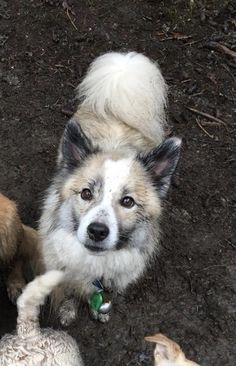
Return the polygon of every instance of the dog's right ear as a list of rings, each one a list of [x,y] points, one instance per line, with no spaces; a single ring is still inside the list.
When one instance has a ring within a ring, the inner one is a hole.
[[[92,148],[92,145],[90,141],[84,133],[81,128],[78,121],[72,118],[67,124],[65,128],[64,133],[62,140],[60,156],[60,162],[65,168],[69,170],[73,170],[80,165],[85,158],[92,153],[95,152]]]
[[[157,190],[159,194],[160,198],[165,198],[171,182],[171,177],[174,172],[178,162],[180,153],[181,141],[179,138],[172,138],[167,139],[161,143],[158,147],[145,154],[142,153],[137,156],[138,160],[142,163],[152,179],[153,183]]]

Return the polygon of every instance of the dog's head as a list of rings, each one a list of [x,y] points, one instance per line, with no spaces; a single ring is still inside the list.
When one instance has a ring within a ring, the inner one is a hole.
[[[155,366],[199,366],[198,364],[194,362],[187,359],[186,358],[183,352],[178,344],[173,341],[162,334],[161,335],[160,333],[155,335],[146,337],[145,338],[148,342],[152,342],[156,344],[155,348],[154,353]]]
[[[96,253],[123,248],[128,245],[140,245],[145,247],[147,238],[147,231],[152,229],[150,223],[154,223],[160,214],[161,208],[161,201],[165,196],[169,188],[171,176],[175,169],[178,161],[181,141],[176,138],[167,139],[157,148],[146,154],[133,155],[116,152],[109,154],[96,150],[80,128],[78,122],[72,120],[67,123],[61,147],[61,156],[59,165],[61,186],[61,196],[60,219],[65,228],[74,232],[79,242],[91,252]]]

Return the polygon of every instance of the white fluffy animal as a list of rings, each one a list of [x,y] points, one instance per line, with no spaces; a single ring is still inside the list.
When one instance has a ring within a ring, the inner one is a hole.
[[[56,175],[48,191],[44,206],[39,229],[42,241],[43,258],[47,269],[65,269],[67,281],[66,286],[61,293],[66,303],[62,305],[60,313],[63,324],[69,324],[76,316],[76,301],[73,296],[83,296],[87,299],[94,290],[94,281],[100,280],[103,285],[114,292],[123,291],[132,283],[138,280],[158,249],[159,233],[159,219],[162,209],[162,200],[168,191],[170,180],[178,161],[181,141],[177,138],[164,139],[166,122],[165,114],[166,98],[166,85],[158,65],[140,53],[108,53],[96,59],[90,67],[86,76],[78,88],[79,107],[73,118],[68,122],[61,142]],[[95,314],[102,320],[107,320],[108,315]]]
[[[64,279],[64,273],[60,271],[50,271],[43,275],[35,278],[32,282],[28,284],[22,294],[17,301],[18,311],[17,326],[17,330],[15,335],[6,334],[0,341],[0,366],[83,366],[83,364],[78,347],[74,339],[65,332],[60,331],[56,331],[52,329],[40,329],[38,315],[39,317],[39,306],[43,304],[46,297],[52,290],[56,286]]]

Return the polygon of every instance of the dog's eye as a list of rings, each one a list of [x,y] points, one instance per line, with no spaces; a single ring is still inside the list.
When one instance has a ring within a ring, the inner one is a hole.
[[[133,198],[128,196],[125,196],[125,197],[121,199],[120,203],[123,207],[128,208],[132,208],[134,206],[135,202]]]
[[[81,198],[84,200],[90,201],[93,197],[92,192],[87,188],[86,188],[82,190],[81,193]]]

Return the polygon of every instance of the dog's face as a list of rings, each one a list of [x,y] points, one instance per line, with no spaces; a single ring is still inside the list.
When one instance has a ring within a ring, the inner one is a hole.
[[[66,128],[62,145],[62,152],[60,165],[63,179],[61,195],[60,219],[63,226],[67,229],[74,232],[78,239],[78,242],[85,246],[91,253],[96,254],[111,250],[118,250],[128,245],[146,245],[147,230],[151,230],[151,224],[160,216],[161,206],[161,200],[167,191],[170,181],[170,177],[175,168],[178,159],[180,143],[179,139],[170,139],[156,150],[145,156],[139,155],[124,156],[118,152],[107,154],[97,151],[92,147],[90,142],[81,130],[77,122],[70,121]]]

